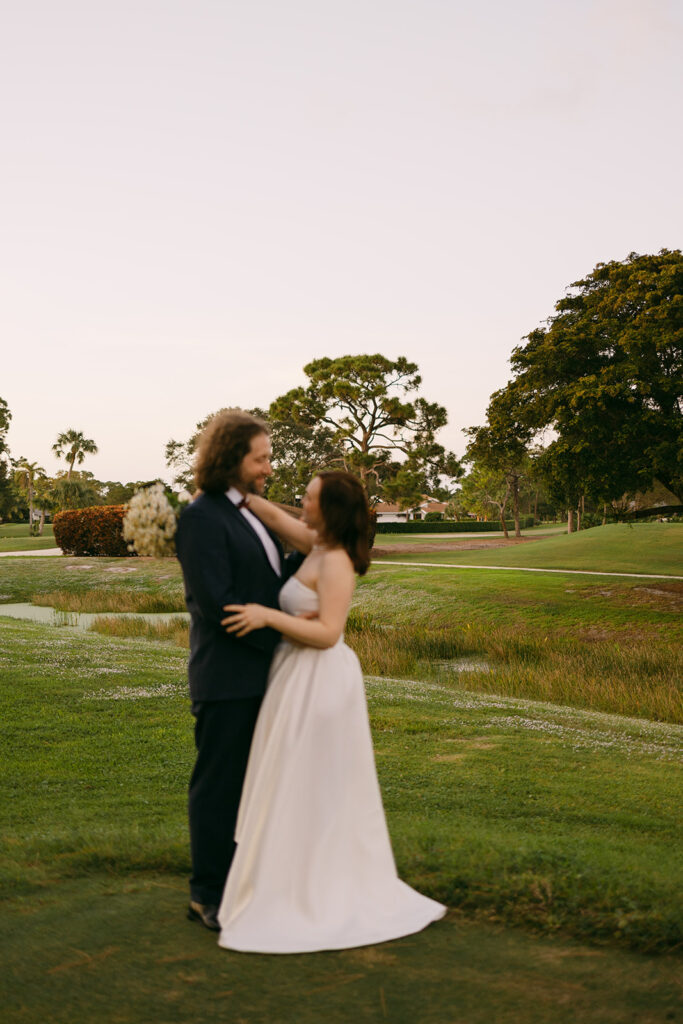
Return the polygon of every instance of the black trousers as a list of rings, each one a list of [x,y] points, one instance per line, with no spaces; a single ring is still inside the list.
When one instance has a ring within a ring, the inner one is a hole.
[[[191,710],[196,719],[195,734],[197,757],[189,787],[189,814],[192,872],[190,883],[191,899],[203,904],[217,906],[220,902],[228,872],[235,851],[234,832],[251,743],[262,696],[231,700],[194,702]]]

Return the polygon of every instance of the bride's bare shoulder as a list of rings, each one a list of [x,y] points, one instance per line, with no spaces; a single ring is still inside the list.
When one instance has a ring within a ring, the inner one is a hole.
[[[340,573],[355,575],[353,564],[346,550],[340,547],[325,550],[321,563],[320,572],[331,575],[337,575]]]

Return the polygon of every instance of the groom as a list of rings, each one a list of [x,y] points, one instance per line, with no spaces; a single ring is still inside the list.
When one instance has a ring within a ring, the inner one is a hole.
[[[191,616],[189,679],[197,756],[189,787],[189,813],[192,871],[188,917],[218,931],[217,912],[235,848],[233,836],[253,732],[266,685],[270,662],[280,635],[271,629],[259,629],[240,639],[221,628],[224,605],[254,602],[276,608],[283,569],[281,544],[245,506],[246,494],[262,492],[270,470],[271,444],[266,424],[239,409],[221,412],[210,421],[200,438],[196,463],[196,483],[202,494],[181,513],[176,538],[177,554],[183,570],[186,604]]]

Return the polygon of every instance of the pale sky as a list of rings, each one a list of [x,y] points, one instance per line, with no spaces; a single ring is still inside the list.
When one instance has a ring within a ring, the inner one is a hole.
[[[509,379],[508,355],[521,338],[549,316],[568,285],[603,261],[682,246],[683,0],[242,0],[0,0],[0,393],[13,413],[9,447],[53,473],[62,466],[50,452],[57,433],[71,427],[96,440],[101,452],[83,464],[101,479],[170,478],[162,456],[168,438],[186,439],[196,422],[223,405],[261,406],[305,380],[301,367],[313,358],[377,351],[419,363],[425,398],[447,406],[450,422],[439,439],[460,454],[465,450],[461,427],[483,423],[490,393]]]

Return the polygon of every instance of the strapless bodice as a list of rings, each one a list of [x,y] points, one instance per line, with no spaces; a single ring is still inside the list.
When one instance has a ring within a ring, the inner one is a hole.
[[[319,608],[319,601],[318,594],[312,589],[303,583],[295,574],[284,584],[279,593],[278,601],[281,609],[292,616],[306,612],[317,612]]]

